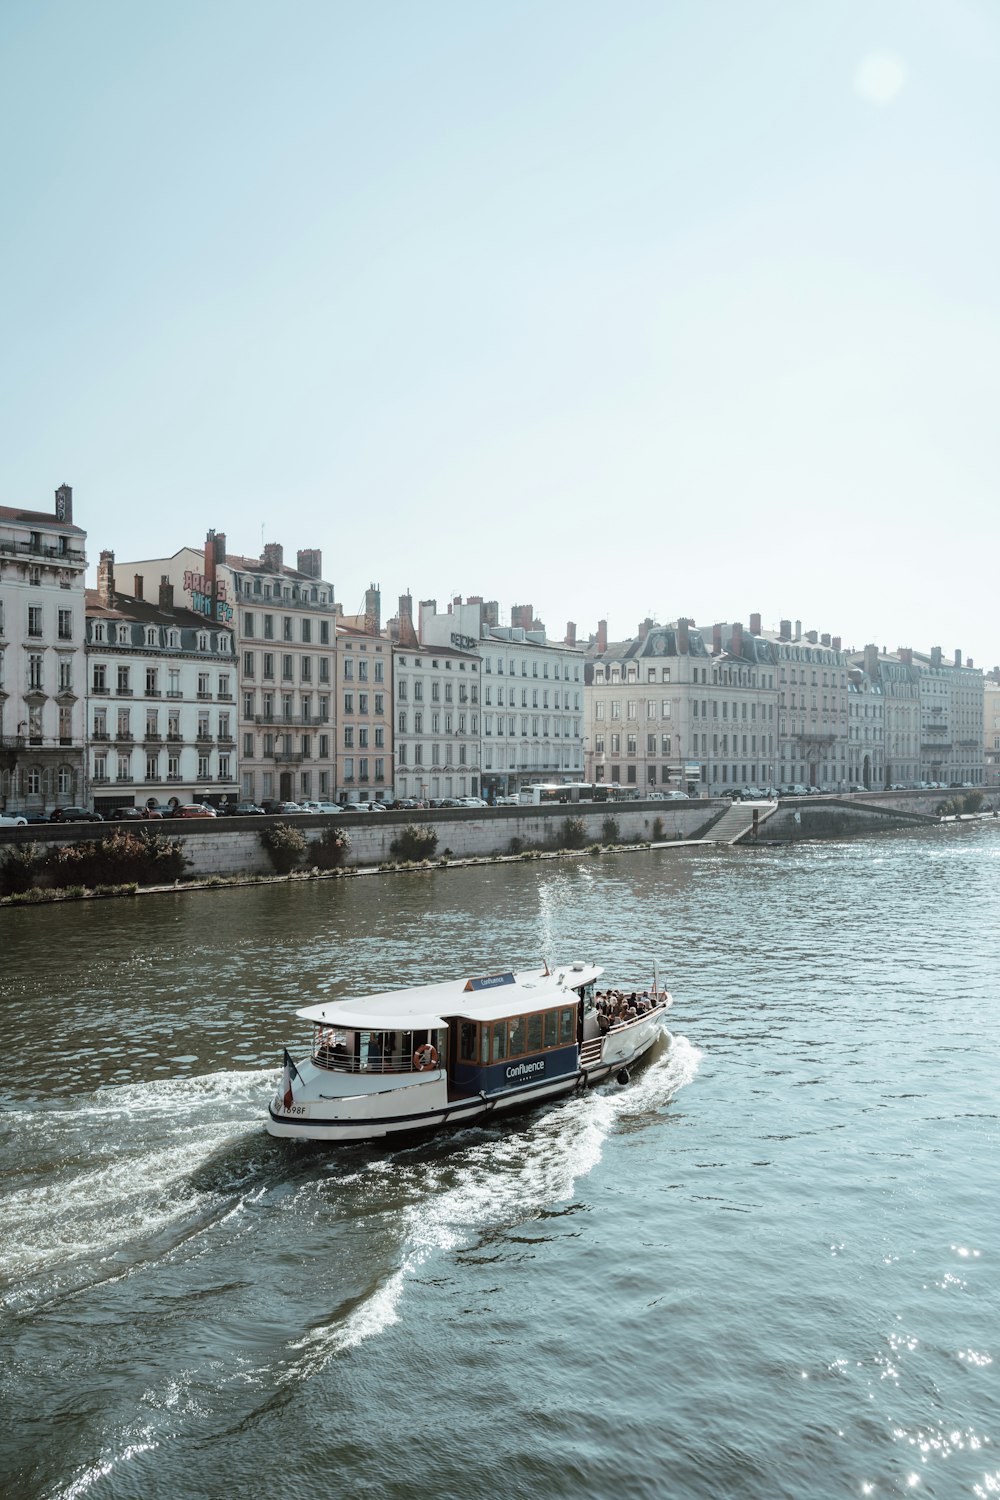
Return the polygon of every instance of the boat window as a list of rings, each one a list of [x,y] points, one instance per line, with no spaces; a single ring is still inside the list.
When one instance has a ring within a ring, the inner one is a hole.
[[[537,1013],[527,1017],[527,1051],[531,1053],[540,1051],[542,1046],[542,1014]]]
[[[503,1060],[507,1054],[506,1048],[507,1038],[507,1022],[503,1021],[494,1025],[492,1029],[492,1058],[494,1062]]]
[[[566,1008],[560,1011],[560,1042],[569,1043],[575,1039],[575,1030],[574,1009]]]
[[[544,1017],[544,1045],[551,1048],[557,1044],[558,1034],[558,1013],[555,1011],[548,1011]]]
[[[490,1040],[490,1028],[487,1024],[480,1027],[480,1065],[485,1066],[489,1063]]]
[[[460,1031],[460,1060],[474,1062],[476,1057],[476,1042],[477,1026],[475,1022],[469,1021],[462,1021]]]
[[[523,1017],[514,1017],[509,1024],[509,1056],[514,1057],[523,1053],[525,1049],[524,1042],[525,1030]]]

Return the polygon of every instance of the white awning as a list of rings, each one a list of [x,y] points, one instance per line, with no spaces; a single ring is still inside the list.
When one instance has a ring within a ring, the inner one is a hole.
[[[331,1026],[346,1030],[357,1030],[387,1032],[392,1031],[415,1031],[441,1029],[447,1024],[442,1018],[434,1014],[414,1012],[404,1013],[380,1012],[376,1006],[362,1010],[332,1002],[326,1006],[312,1006],[295,1012],[298,1018],[312,1023]]]

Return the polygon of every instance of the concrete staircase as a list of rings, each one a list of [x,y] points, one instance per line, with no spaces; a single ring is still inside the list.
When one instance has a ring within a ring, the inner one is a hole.
[[[741,802],[734,803],[711,828],[697,842],[704,844],[714,843],[732,845],[744,838],[752,831],[755,811],[758,815],[758,827],[762,827],[764,823],[777,809],[778,805],[777,801]]]

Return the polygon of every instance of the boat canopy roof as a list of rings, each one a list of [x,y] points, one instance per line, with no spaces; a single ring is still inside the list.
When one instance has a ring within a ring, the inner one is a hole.
[[[447,1025],[447,1018],[458,1017],[486,1021],[558,1006],[577,988],[594,981],[604,972],[600,966],[578,962],[568,965],[481,976],[473,976],[304,1007],[296,1012],[298,1019],[348,1030],[405,1031],[441,1029]]]

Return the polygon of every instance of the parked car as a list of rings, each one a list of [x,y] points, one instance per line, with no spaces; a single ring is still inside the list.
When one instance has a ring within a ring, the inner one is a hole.
[[[662,795],[667,800],[690,800],[689,793],[679,790],[672,790]]]
[[[224,810],[226,815],[233,816],[249,816],[264,815],[264,808],[252,800],[245,800],[232,804],[227,804]]]
[[[302,807],[296,802],[285,800],[264,798],[260,805],[264,813],[268,815],[282,814],[286,815],[303,811]]]
[[[367,803],[349,802],[343,805],[343,811],[348,814],[357,813],[369,813],[369,808]]]
[[[520,806],[520,801],[517,794],[506,794],[496,797],[494,806]]]
[[[57,807],[51,812],[49,822],[100,822],[105,821],[100,813],[81,807]]]
[[[127,805],[113,809],[104,816],[107,821],[119,821],[142,820],[147,816],[144,809],[131,805]]]
[[[477,797],[469,796],[457,799],[459,805],[471,808],[486,808],[490,805],[484,799]]]
[[[0,827],[27,826],[28,820],[26,816],[22,814],[0,814]]]
[[[180,804],[173,810],[172,817],[179,819],[216,818],[217,814],[216,810],[207,804],[202,803]]]
[[[29,825],[38,824],[47,824],[49,821],[49,816],[42,812],[32,811],[28,811],[23,814],[17,815],[24,818]]]

